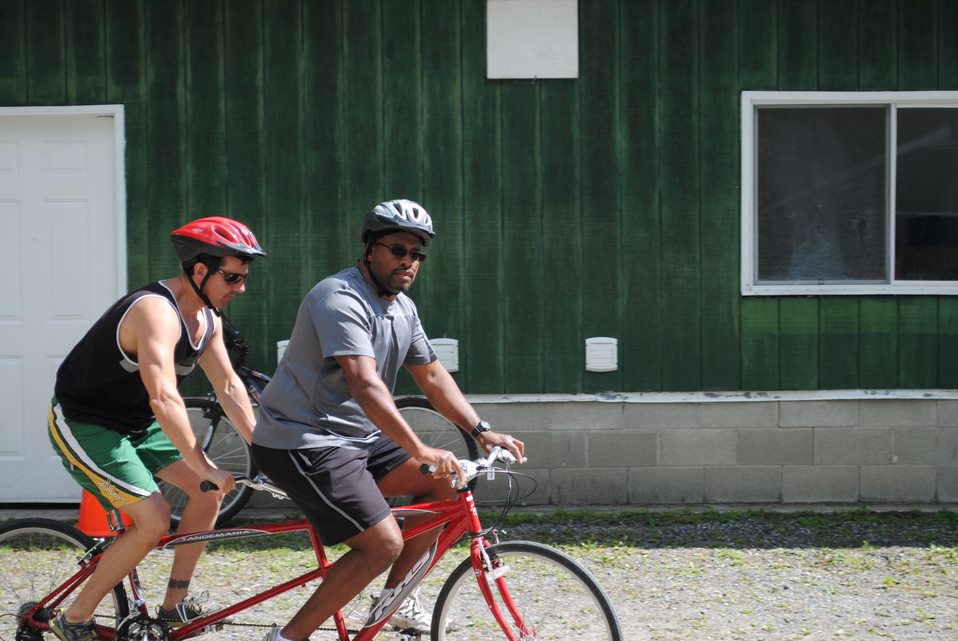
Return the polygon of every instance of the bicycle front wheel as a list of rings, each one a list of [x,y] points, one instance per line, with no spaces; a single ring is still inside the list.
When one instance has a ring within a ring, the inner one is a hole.
[[[67,608],[79,592],[79,586],[70,592],[58,596],[41,610],[34,607],[80,570],[79,561],[94,543],[92,539],[75,528],[62,522],[46,519],[23,519],[0,527],[0,637],[0,641],[40,641],[49,622],[59,608]],[[129,613],[129,605],[123,584],[117,584],[95,609],[96,621],[107,638],[112,638],[117,626]]]
[[[562,552],[541,544],[520,541],[496,544],[486,548],[492,567],[476,576],[469,559],[460,564],[450,575],[439,594],[433,614],[431,634],[432,641],[486,641],[507,639],[532,640],[622,641],[622,633],[610,600],[591,574],[574,560]],[[506,635],[487,605],[477,581],[487,582],[511,637]]]
[[[234,473],[243,474],[251,478],[257,473],[249,447],[245,441],[234,428],[216,401],[210,398],[192,397],[184,399],[192,428],[197,440],[212,462],[221,469]],[[236,489],[225,496],[220,508],[216,524],[220,526],[238,513],[247,503],[254,490],[244,485],[237,485]],[[164,497],[171,504],[171,526],[174,528],[178,526],[187,502],[187,495],[177,487],[159,480],[158,485]]]

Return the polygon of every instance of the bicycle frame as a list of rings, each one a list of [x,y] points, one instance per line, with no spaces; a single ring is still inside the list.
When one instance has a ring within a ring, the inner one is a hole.
[[[488,607],[510,640],[515,639],[494,599],[490,585],[481,574],[482,570],[493,571],[484,550],[489,543],[480,533],[482,528],[471,491],[464,488],[455,499],[393,508],[394,516],[401,517],[432,515],[420,524],[403,530],[404,541],[437,528],[443,528],[438,537],[396,588],[382,597],[362,628],[350,638],[342,610],[336,613],[333,619],[340,641],[371,641],[388,621],[392,614],[453,545],[468,532],[474,536],[470,546],[470,558]],[[287,522],[250,527],[235,527],[164,536],[156,545],[155,550],[195,543],[228,540],[303,531],[307,532],[316,555],[317,568],[220,610],[198,618],[169,632],[170,641],[183,639],[228,617],[312,581],[324,579],[335,562],[328,559],[324,545],[306,518]],[[35,605],[37,609],[55,607],[62,599],[80,586],[93,572],[107,546],[94,547],[81,561],[81,569],[47,597]],[[132,609],[130,616],[150,616],[135,568],[128,576]],[[501,578],[493,576],[512,619],[522,628],[521,621]],[[100,626],[100,639],[115,641],[114,631]]]

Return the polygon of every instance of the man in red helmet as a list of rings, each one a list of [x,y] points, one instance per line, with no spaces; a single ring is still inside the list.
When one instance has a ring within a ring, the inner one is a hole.
[[[251,260],[266,255],[247,226],[228,218],[208,217],[188,223],[171,234],[183,272],[177,276],[150,284],[123,297],[102,315],[64,360],[57,372],[55,392],[48,418],[49,437],[68,472],[107,509],[122,508],[135,524],[112,544],[78,597],[51,622],[51,629],[61,641],[91,641],[98,638],[91,618],[99,602],[139,563],[169,529],[171,509],[159,491],[154,476],[179,488],[190,497],[179,526],[182,532],[213,528],[223,496],[236,487],[232,474],[217,468],[206,456],[193,433],[178,386],[197,363],[202,367],[230,421],[249,443],[255,419],[244,385],[232,368],[223,341],[219,310],[244,291]],[[158,617],[172,626],[181,625],[202,613],[198,601],[188,596],[190,581],[204,545],[176,546],[170,580]],[[211,481],[219,491],[200,492],[201,481]]]

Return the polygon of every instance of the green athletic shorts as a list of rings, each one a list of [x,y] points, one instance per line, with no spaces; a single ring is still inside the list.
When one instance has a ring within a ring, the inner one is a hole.
[[[158,423],[154,422],[142,434],[126,435],[98,426],[65,419],[59,404],[53,399],[48,417],[49,437],[55,452],[61,457],[64,467],[79,484],[93,495],[107,511],[143,500],[159,490],[153,475],[183,457],[163,432]]]

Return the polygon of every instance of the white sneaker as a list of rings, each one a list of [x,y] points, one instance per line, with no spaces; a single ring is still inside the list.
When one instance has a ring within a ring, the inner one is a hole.
[[[429,634],[431,625],[431,613],[427,612],[422,605],[419,598],[419,589],[412,592],[392,616],[389,622],[394,630],[406,632],[410,631],[422,634]]]
[[[263,641],[276,641],[281,631],[281,626],[273,625],[267,633],[263,639]]]

